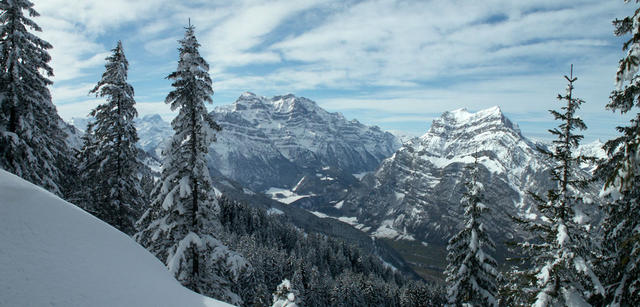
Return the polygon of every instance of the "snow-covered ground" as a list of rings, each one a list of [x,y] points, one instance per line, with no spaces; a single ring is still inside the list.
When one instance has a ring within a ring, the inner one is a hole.
[[[285,204],[290,204],[302,198],[308,197],[314,195],[299,195],[292,191],[287,189],[274,187],[272,187],[267,190],[263,193],[272,199]]]
[[[224,303],[202,296],[183,287],[172,277],[162,263],[126,235],[60,198],[5,171],[0,169],[0,306],[231,306]]]

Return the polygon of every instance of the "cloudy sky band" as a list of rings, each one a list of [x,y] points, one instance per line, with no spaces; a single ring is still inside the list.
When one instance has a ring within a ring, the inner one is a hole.
[[[566,1],[513,1],[501,0],[479,1],[252,1],[172,1],[162,0],[126,1],[38,0],[34,7],[43,15],[35,20],[43,27],[42,37],[51,42],[55,83],[52,89],[54,101],[65,119],[86,115],[99,101],[86,94],[103,71],[104,59],[117,40],[122,40],[130,63],[130,81],[135,87],[141,115],[159,113],[167,118],[172,115],[162,103],[170,88],[166,76],[176,67],[177,43],[189,18],[196,27],[202,53],[210,64],[215,90],[214,105],[232,103],[244,90],[267,96],[291,93],[312,99],[328,110],[342,112],[346,117],[391,130],[401,130],[416,134],[426,132],[431,118],[444,111],[464,107],[474,111],[498,104],[506,114],[519,122],[526,135],[543,136],[553,121],[539,118],[549,108],[559,108],[554,97],[565,89],[564,75],[573,63],[579,80],[576,85],[577,95],[586,100],[582,116],[590,127],[586,139],[613,136],[620,117],[604,110],[613,81],[617,61],[622,56],[621,39],[613,36],[611,21],[636,9],[619,1],[578,0]]]

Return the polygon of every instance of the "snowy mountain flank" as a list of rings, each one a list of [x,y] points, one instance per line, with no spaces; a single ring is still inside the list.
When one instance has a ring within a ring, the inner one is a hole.
[[[526,201],[526,192],[533,187],[537,189],[546,185],[546,177],[540,170],[545,169],[544,162],[532,143],[522,136],[517,126],[504,116],[498,106],[474,113],[461,109],[444,113],[441,117],[434,120],[430,129],[427,133],[406,143],[388,159],[384,160],[376,172],[363,178],[363,186],[331,209],[338,210],[342,216],[353,216],[375,236],[384,238],[418,240],[426,242],[444,243],[459,226],[462,211],[459,202],[462,190],[462,178],[465,174],[465,165],[473,163],[476,153],[480,164],[480,181],[485,184],[489,206],[496,209],[491,215],[497,228],[492,230],[504,236],[514,235],[508,216],[528,212],[531,204]],[[321,211],[326,211],[330,208],[316,208]],[[492,207],[495,201],[500,204]]]
[[[459,202],[464,189],[462,177],[467,176],[465,167],[473,163],[476,154],[480,165],[479,180],[485,188],[486,202],[492,213],[488,214],[489,231],[498,243],[498,259],[505,255],[504,241],[524,236],[515,228],[511,216],[538,219],[529,191],[542,195],[552,184],[547,171],[548,163],[536,148],[546,144],[532,141],[523,136],[517,125],[507,118],[498,106],[473,113],[463,109],[446,112],[434,120],[427,134],[400,143],[399,138],[376,127],[368,127],[355,120],[348,121],[338,113],[329,113],[310,100],[292,95],[265,98],[246,91],[232,104],[219,107],[209,114],[223,127],[209,153],[209,168],[215,178],[216,189],[235,199],[269,210],[286,213],[290,220],[301,228],[343,238],[368,250],[374,249],[360,237],[335,225],[328,227],[322,220],[346,223],[373,237],[384,239],[412,263],[420,262],[441,271],[443,263],[434,263],[432,259],[443,258],[445,242],[462,226],[462,208]],[[170,125],[157,115],[148,115],[136,121],[141,147],[152,156],[159,157],[163,143],[172,132]],[[600,141],[580,146],[579,152],[603,157]],[[389,251],[382,251],[383,258],[400,268],[406,265]],[[417,254],[426,254],[420,261],[411,258]],[[299,208],[306,209],[316,216],[305,215]],[[593,165],[583,165],[585,170],[593,169]],[[588,197],[596,197],[595,189]],[[281,204],[269,202],[267,198],[275,200]]]
[[[339,113],[330,113],[318,106],[314,101],[290,94],[268,98],[245,92],[234,103],[218,107],[210,114],[223,130],[217,134],[217,141],[210,149],[210,168],[213,174],[224,176],[240,183],[253,192],[264,193],[281,202],[289,203],[306,196],[330,193],[345,196],[344,188],[358,181],[354,175],[375,170],[383,159],[388,157],[401,146],[399,139],[377,127],[366,126],[355,120],[349,121]],[[149,115],[137,120],[141,148],[160,158],[162,142],[172,133],[171,126],[157,115]]]
[[[0,226],[0,240],[3,244],[0,255],[0,306],[200,306],[232,306],[227,304],[202,296],[183,287],[173,278],[162,263],[128,236],[73,205],[44,190],[0,169]]]
[[[468,175],[465,166],[473,163],[476,154],[480,165],[479,180],[485,189],[485,201],[491,213],[487,215],[488,230],[498,243],[519,235],[510,216],[537,218],[528,190],[541,194],[550,187],[547,162],[536,149],[536,145],[523,136],[518,127],[503,114],[498,106],[473,113],[463,109],[446,112],[436,119],[427,133],[406,143],[388,159],[384,160],[375,172],[364,177],[361,185],[341,201],[334,203],[299,203],[317,212],[339,218],[378,238],[401,239],[444,247],[449,238],[462,226],[462,209],[460,201],[464,186],[463,177]]]
[[[213,145],[210,153],[211,168],[253,190],[262,192],[272,188],[288,190],[299,195],[305,195],[322,193],[326,187],[337,184],[342,188],[351,183],[355,177],[350,175],[375,170],[380,162],[396,150],[401,144],[392,134],[381,131],[378,127],[365,126],[356,120],[347,121],[340,113],[329,113],[310,100],[290,94],[268,98],[245,92],[232,104],[216,108],[210,115],[224,128],[218,135],[218,141]]]

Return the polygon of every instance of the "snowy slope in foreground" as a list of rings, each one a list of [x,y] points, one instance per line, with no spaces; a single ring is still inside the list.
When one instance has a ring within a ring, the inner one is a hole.
[[[127,236],[71,204],[5,171],[0,169],[0,252],[0,306],[231,306],[221,302],[201,296],[183,287],[173,279],[162,263]]]

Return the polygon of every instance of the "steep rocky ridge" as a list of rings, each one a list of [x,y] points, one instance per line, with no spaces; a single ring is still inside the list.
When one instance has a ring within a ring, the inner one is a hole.
[[[531,191],[541,195],[552,186],[548,172],[548,161],[537,151],[537,145],[524,137],[516,124],[509,120],[497,106],[473,113],[463,109],[447,112],[433,122],[428,132],[422,136],[408,141],[388,159],[384,160],[376,171],[364,177],[357,187],[342,200],[333,202],[319,201],[315,198],[305,198],[292,203],[322,215],[326,214],[346,221],[375,237],[390,239],[392,245],[401,250],[403,245],[411,245],[403,255],[408,259],[421,253],[444,257],[444,248],[449,238],[462,227],[463,210],[459,202],[464,189],[465,167],[473,163],[476,155],[480,166],[479,179],[485,188],[485,204],[492,210],[486,216],[485,225],[498,245],[497,257],[503,260],[505,253],[504,241],[527,236],[515,228],[511,216],[518,216],[533,219],[538,218],[533,201],[527,192]],[[442,269],[443,262],[436,259],[423,259],[421,264],[436,272]],[[597,197],[597,189],[592,189],[587,198]]]
[[[212,169],[257,191],[264,191],[272,187],[288,189],[300,195],[322,194],[329,191],[336,193],[353,183],[356,179],[351,175],[375,170],[381,161],[391,155],[401,144],[392,134],[381,131],[378,127],[365,126],[356,120],[347,121],[340,113],[330,113],[321,108],[314,102],[306,98],[289,95],[266,98],[248,92],[243,94],[232,104],[216,108],[210,115],[224,128],[218,135],[218,140],[213,146],[210,154]]]

